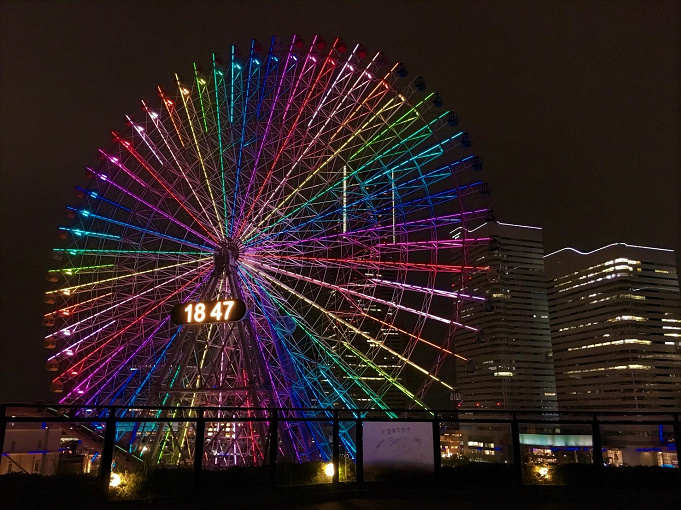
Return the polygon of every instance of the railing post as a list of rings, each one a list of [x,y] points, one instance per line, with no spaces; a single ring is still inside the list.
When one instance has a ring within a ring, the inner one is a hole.
[[[269,432],[269,483],[272,488],[276,487],[277,473],[276,475],[277,467],[278,443],[278,418],[276,410],[272,410],[270,415]]]
[[[364,483],[363,463],[363,429],[361,417],[355,420],[355,433],[356,455],[356,463],[355,467],[356,475],[356,483],[360,484],[360,485]]]
[[[337,486],[339,482],[339,468],[340,446],[340,438],[339,415],[338,410],[334,410],[333,416],[332,435],[332,456],[333,470],[332,483]]]
[[[107,501],[111,475],[116,432],[116,423],[115,408],[110,406],[107,410],[107,417],[105,421],[105,431],[103,448],[102,449],[100,465],[98,476],[98,482],[100,493],[100,497]]]
[[[594,412],[592,422],[592,438],[593,460],[593,465],[599,468],[602,468],[604,464],[603,459],[602,445],[599,422],[598,423],[597,415]]]
[[[201,482],[203,466],[203,460],[205,436],[205,424],[204,409],[200,407],[197,411],[197,418],[195,434],[193,469],[193,483],[195,492],[199,493],[201,489]]]
[[[433,448],[434,474],[437,478],[441,471],[441,455],[440,432],[440,425],[437,412],[435,412],[433,416],[432,424],[433,444]]]
[[[513,461],[513,473],[514,483],[518,486],[523,485],[523,471],[521,449],[519,427],[519,425],[516,413],[512,413],[511,430],[512,439]]]
[[[6,416],[6,411],[7,407],[6,404],[0,404],[0,455],[4,450],[4,437],[5,439],[7,421]]]

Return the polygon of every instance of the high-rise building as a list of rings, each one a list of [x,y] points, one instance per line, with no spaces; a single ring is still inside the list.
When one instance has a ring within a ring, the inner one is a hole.
[[[673,251],[616,243],[585,253],[567,247],[544,257],[548,280],[549,308],[559,408],[563,410],[605,410],[632,411],[681,409],[681,301]]]
[[[399,371],[400,361],[393,352],[403,352],[405,345],[404,338],[396,328],[368,318],[381,315],[385,304],[367,299],[358,299],[354,306],[336,291],[331,291],[336,301],[329,301],[335,304],[334,314],[339,317],[360,328],[361,333],[348,332],[343,328],[333,328],[328,331],[329,339],[335,347],[335,351],[348,366],[352,370],[352,374],[345,373],[339,368],[335,368],[336,376],[346,384],[350,395],[359,408],[373,407],[373,398],[361,388],[367,388],[375,394],[380,396],[382,401],[391,409],[400,410],[406,409],[408,402],[406,395],[390,383],[382,373],[392,375]],[[389,270],[381,272],[373,272],[369,271],[362,275],[365,279],[378,278],[393,278],[393,272]],[[392,295],[389,288],[382,288],[375,297],[388,302]],[[361,387],[348,381],[356,377],[362,383]],[[361,278],[355,283],[360,289],[366,284]],[[404,383],[402,375],[396,375],[395,379],[400,385]],[[357,351],[362,353],[363,359],[357,355]],[[353,349],[346,348],[351,344]]]
[[[392,316],[392,312],[384,310],[391,299],[393,290],[385,285],[374,295],[375,299],[358,297],[353,304],[341,293],[334,290],[329,293],[333,297],[328,303],[335,315],[358,329],[352,330],[331,323],[327,332],[329,341],[334,347],[334,351],[350,369],[349,373],[337,366],[333,369],[337,378],[344,383],[355,405],[360,408],[374,407],[376,395],[391,409],[400,410],[407,408],[407,396],[387,379],[386,374],[395,377],[391,380],[402,386],[404,381],[400,371],[400,360],[394,353],[404,352],[405,340],[397,328],[397,322],[393,320],[391,325],[379,319]],[[344,164],[340,201],[341,218],[338,226],[343,233],[370,227],[381,221],[394,227],[386,233],[386,239],[396,243],[396,225],[397,217],[394,208],[388,208],[380,215],[356,205],[357,199],[366,192],[366,187],[353,186],[348,174],[348,169]],[[371,280],[377,278],[394,279],[395,271],[375,269],[356,274],[356,280],[350,284],[362,292],[372,284]],[[362,258],[370,255],[354,253],[353,257]],[[395,190],[386,200],[395,201]],[[349,208],[348,203],[355,203],[354,207]]]
[[[476,237],[490,237],[490,244],[472,246],[469,253],[469,264],[477,266],[490,266],[489,274],[476,274],[467,282],[466,290],[472,294],[486,296],[488,300],[485,306],[471,302],[463,307],[461,321],[482,330],[482,334],[461,333],[456,340],[456,352],[469,360],[466,364],[459,363],[457,371],[457,387],[463,398],[461,408],[488,408],[552,412],[556,411],[556,397],[544,270],[542,229],[535,227],[506,224],[492,221],[475,230]]]

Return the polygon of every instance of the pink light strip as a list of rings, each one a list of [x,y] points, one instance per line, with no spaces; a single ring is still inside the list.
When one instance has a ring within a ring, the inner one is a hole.
[[[292,40],[286,59],[273,101],[274,103],[270,109],[270,112],[264,134],[253,165],[253,171],[249,180],[249,183],[244,196],[248,197],[253,183],[255,182],[256,170],[258,167],[259,160],[268,139],[269,133],[272,126],[272,121],[277,110],[275,106],[279,98],[281,89],[286,73],[291,56],[294,50],[295,36]],[[243,225],[245,218],[243,213],[246,202],[244,199],[240,209],[238,225]],[[286,113],[290,100],[289,101],[282,117],[282,120]],[[243,229],[240,227],[239,232]]]
[[[359,234],[366,234],[384,230],[391,230],[394,228],[399,228],[419,225],[423,225],[425,229],[440,226],[449,225],[453,224],[449,220],[459,219],[463,216],[468,216],[488,212],[486,208],[472,211],[442,216],[419,220],[414,220],[405,222],[397,223],[393,227],[392,223],[383,225],[377,225],[369,228],[347,231],[347,232],[318,237],[310,237],[289,242],[276,244],[276,246],[293,246],[310,242],[327,241],[336,238],[342,238],[356,236]]]
[[[251,206],[245,216],[240,219],[240,223],[235,237],[239,238],[251,215],[258,202],[261,195],[274,172],[274,169],[297,126],[298,121],[303,112],[321,74],[320,73],[312,86],[308,87],[308,91],[306,97],[285,138],[270,167],[270,168],[252,202]],[[310,59],[314,47],[317,36],[315,35],[309,50],[295,84],[294,89],[289,96],[284,112],[282,116],[282,122],[285,117],[296,94],[297,89],[303,76],[311,69],[316,68],[316,61],[313,60],[313,65],[306,69],[305,67]],[[333,48],[337,44],[338,40],[334,41]]]
[[[150,313],[163,305],[170,299],[176,295],[202,276],[210,267],[193,278],[184,285],[172,293],[162,300],[156,303],[124,328],[120,329],[105,342],[81,360],[72,366],[53,380],[56,381],[72,370],[81,370],[86,360],[94,354],[102,349],[109,343],[129,329],[134,325],[142,320]],[[71,390],[70,394],[78,390],[109,362],[113,359],[113,353],[108,359],[107,363],[100,364],[88,377],[84,379],[75,387]],[[120,346],[117,352],[126,347],[126,344]],[[59,402],[61,403],[69,396],[67,395]]]
[[[486,271],[490,267],[465,266],[437,264],[430,264],[406,262],[381,261],[375,260],[366,260],[347,258],[336,259],[334,258],[312,257],[287,255],[248,253],[248,258],[262,258],[280,260],[298,260],[320,262],[327,262],[343,266],[352,265],[359,267],[371,268],[384,267],[393,267],[399,269],[407,269],[429,271],[451,272],[458,273],[465,271]]]
[[[101,180],[107,182],[129,196],[153,210],[177,225],[196,235],[205,241],[215,246],[218,246],[216,242],[191,228],[157,207],[146,201],[115,182],[105,175],[97,172],[88,167],[88,171]]]

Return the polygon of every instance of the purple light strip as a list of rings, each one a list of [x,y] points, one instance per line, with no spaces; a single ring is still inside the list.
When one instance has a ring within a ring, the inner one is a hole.
[[[154,304],[135,320],[118,333],[108,340],[93,352],[96,352],[118,335],[124,332],[125,330],[141,320],[149,313],[157,308],[167,301],[173,296],[181,291],[188,285],[201,276],[197,274],[197,276],[159,302]],[[107,356],[107,361],[97,366],[98,367],[84,379],[79,382],[71,391],[68,395],[72,395],[74,391],[77,391],[104,367],[112,361],[115,355],[123,349],[129,347],[127,343],[122,343],[115,352]],[[90,356],[86,356],[72,367],[71,370],[76,366],[80,365],[82,370],[85,366],[84,361]],[[164,285],[181,277],[177,277],[161,285]],[[59,403],[63,403],[68,396],[67,394]],[[68,370],[58,376],[62,377]],[[205,274],[205,270],[201,273],[201,274]],[[154,290],[155,288],[149,290]]]
[[[242,281],[246,289],[251,295],[253,303],[258,303],[258,300],[254,291],[249,284],[247,278],[239,268],[238,271]],[[267,375],[270,381],[270,385],[275,389],[282,384],[276,385],[277,379],[269,366],[266,369]],[[287,405],[280,393],[280,391],[274,391],[273,394],[280,408],[285,408]],[[256,339],[256,343],[263,359],[266,359],[270,356],[266,356],[266,351],[260,339]],[[286,391],[290,402],[295,402],[295,400],[291,393],[289,388],[284,387],[282,391]],[[296,444],[296,439],[290,428],[286,429],[293,444]],[[293,359],[294,357],[286,346],[282,344],[282,346],[288,353],[289,358]],[[301,456],[297,448],[295,448],[295,454],[299,462],[301,460]],[[287,378],[286,374],[282,373],[280,378]],[[263,308],[262,312],[265,313]]]
[[[407,247],[416,249],[421,248],[435,248],[458,247],[462,247],[468,244],[472,244],[476,242],[489,241],[490,237],[480,237],[482,238],[466,239],[444,239],[425,241],[402,242],[394,243],[380,243],[371,246],[377,248],[402,247]]]
[[[144,379],[128,402],[130,404],[134,402],[137,396],[151,376],[168,349],[180,331],[179,327],[174,334],[158,356],[154,355],[153,365]],[[191,291],[183,301],[183,303],[187,303],[201,287],[210,277],[214,273],[209,272],[205,278]]]
[[[458,222],[448,221],[465,216],[486,213],[488,209],[479,209],[479,210],[442,216],[419,220],[414,220],[406,222],[398,223],[393,227],[393,224],[378,225],[368,228],[348,231],[344,233],[334,234],[326,236],[316,237],[311,237],[288,242],[275,243],[274,246],[284,247],[288,247],[311,242],[328,241],[335,238],[343,238],[365,233],[367,234],[377,232],[381,230],[391,230],[394,228],[399,228],[417,225],[423,225],[426,229],[439,226],[450,225]]]
[[[106,377],[110,381],[127,366],[128,362],[141,350],[170,319],[170,316],[166,316],[157,327],[140,345],[126,360],[119,364],[119,368]],[[93,399],[103,391],[107,386],[101,386],[99,390],[94,393],[86,403],[88,405],[93,403]],[[106,363],[102,364],[104,365],[108,364],[113,358],[125,345],[125,344],[109,356]],[[92,377],[93,373],[88,377]]]
[[[304,61],[300,72],[297,77],[295,84],[292,91],[289,95],[284,111],[281,116],[282,122],[284,121],[302,78],[306,73],[305,66],[312,52],[313,44],[310,49]],[[282,147],[278,150],[272,166],[265,177],[260,189],[256,196],[256,200],[260,196],[265,185],[273,173],[273,167],[278,161],[279,157],[290,138],[290,134],[295,127],[295,122],[284,141]],[[295,40],[294,36],[287,56],[286,61],[275,99],[277,102],[283,79],[286,74],[288,62],[293,55]],[[255,206],[255,203],[249,208],[249,212],[244,216],[242,207],[240,213],[240,217],[237,226],[237,237],[242,233],[245,222],[251,214]],[[264,145],[264,141],[269,131],[268,130],[263,138],[263,144],[261,144],[255,164],[253,166],[254,170],[251,176],[251,180],[256,175],[257,164]],[[250,196],[250,181],[249,186],[244,196]],[[268,119],[268,129],[271,123]],[[276,109],[274,104],[272,110]]]

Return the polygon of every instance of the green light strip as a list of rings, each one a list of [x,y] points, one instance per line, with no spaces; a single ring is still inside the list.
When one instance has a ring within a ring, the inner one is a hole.
[[[209,132],[208,131],[208,126],[206,116],[206,112],[204,106],[203,99],[201,91],[201,85],[205,89],[207,89],[207,84],[205,79],[199,76],[199,71],[196,63],[193,64],[195,75],[195,79],[197,86],[203,121],[205,133]]]
[[[116,250],[94,249],[57,248],[55,248],[51,251],[66,253],[73,255],[86,254],[150,254],[154,255],[163,254],[173,254],[188,255],[207,256],[212,255],[212,252],[196,251],[167,251],[151,250],[147,251],[143,250]]]
[[[425,98],[414,106],[410,106],[408,111],[406,112],[394,122],[388,126],[381,132],[376,135],[359,148],[355,153],[351,155],[348,161],[349,162],[356,158],[356,156],[370,146],[377,142],[382,141],[381,138],[384,134],[392,130],[399,124],[407,122],[412,122],[420,117],[417,110],[423,103],[431,97],[435,93],[431,93]],[[404,140],[400,141],[400,143],[390,148],[390,150],[407,140],[417,133],[413,133],[410,137]],[[411,115],[411,119],[407,117]],[[405,101],[403,104],[407,104]]]
[[[178,75],[176,74],[176,80],[184,106],[185,112],[199,160],[210,196],[210,199],[214,208],[215,214],[223,236],[226,234],[222,226],[222,224],[219,220],[220,218],[216,203],[213,195],[212,186],[206,170],[204,158],[203,158],[194,127],[188,106],[187,97],[189,94],[184,92],[185,89],[182,86]]]
[[[356,373],[352,372],[350,368],[341,363],[340,357],[334,353],[329,347],[323,343],[294,317],[289,314],[294,321],[308,337],[320,347],[326,354],[336,361],[336,365],[339,366],[348,377],[355,384],[380,408],[386,412],[391,418],[396,418],[398,415],[391,411],[389,407],[383,401]],[[276,298],[271,298],[276,302],[278,306],[282,307]]]
[[[170,433],[170,423],[169,428],[166,432],[163,438],[161,447],[159,448],[158,457],[158,462],[161,462],[162,455],[168,440]],[[172,388],[174,383],[182,368],[181,366],[178,366],[174,375],[170,383],[170,388]],[[163,399],[162,406],[165,406],[170,397],[170,393],[166,393]],[[163,410],[158,410],[156,414],[156,418],[159,418]],[[177,411],[175,410],[172,415],[173,418],[177,416]],[[178,402],[178,407],[180,405]]]
[[[106,234],[97,232],[81,230],[76,228],[60,227],[59,226],[59,230],[69,232],[75,236],[78,237],[86,236],[107,239],[119,240],[121,237],[117,235]]]
[[[268,292],[269,298],[295,322],[307,336],[331,358],[335,361],[335,362],[348,377],[355,384],[380,408],[386,411],[389,416],[393,417],[397,417],[374,391],[349,367],[343,362],[339,355],[335,353],[315,335],[306,328],[301,321],[297,320],[295,314],[291,314],[281,303],[275,296]],[[352,345],[348,345],[349,349],[353,349]],[[254,279],[250,272],[245,271]],[[265,290],[259,283],[258,287]],[[358,356],[362,356],[360,351]]]
[[[444,113],[439,116],[406,138],[398,140],[399,142],[370,159],[350,174],[345,176],[340,180],[332,184],[293,210],[265,228],[261,228],[258,234],[269,231],[280,223],[307,206],[321,196],[333,189],[338,185],[357,174],[372,163],[389,154],[390,152],[416,137],[427,138],[429,134],[432,134],[431,126],[443,118],[448,113]],[[372,138],[376,141],[377,137],[389,131],[409,115],[413,114],[413,118],[408,121],[412,122],[420,117],[416,109],[435,93],[431,93],[415,106],[410,106],[409,111],[388,127],[381,133]],[[258,224],[259,228],[275,211],[280,211],[282,206],[299,190],[302,185],[321,169],[321,167],[314,172],[295,190],[284,199],[280,203],[265,219]],[[348,160],[348,164],[363,150],[373,142],[370,140],[364,144]],[[407,153],[412,149],[406,149],[401,153]],[[245,240],[246,243],[254,237],[252,236]],[[376,119],[380,112],[373,116]],[[412,157],[409,161],[413,160],[416,157]],[[430,132],[424,133],[425,129]]]
[[[102,265],[86,266],[66,268],[54,269],[49,270],[48,273],[62,273],[68,275],[72,275],[77,273],[83,271],[94,269],[100,269],[105,268],[114,267],[114,264],[106,264]]]
[[[215,110],[217,123],[220,165],[222,194],[223,196],[223,209],[224,213],[223,218],[225,231],[227,228],[227,194],[225,184],[225,167],[224,160],[223,137],[220,113],[221,108],[220,105],[219,96],[218,75],[220,76],[224,87],[224,74],[222,71],[218,71],[217,66],[218,64],[216,60],[217,56],[214,52],[213,55],[213,68],[215,88],[215,94],[216,106]]]
[[[283,206],[293,197],[316,175],[328,164],[354,139],[367,130],[372,129],[371,122],[380,118],[383,112],[391,108],[391,104],[394,103],[396,98],[391,98],[379,111],[375,113],[359,128],[337,149],[317,168],[312,172],[310,172],[300,185],[288,195],[278,203],[276,207],[249,232],[246,241],[251,240],[253,232],[257,231],[275,212],[280,211]],[[344,122],[333,135],[332,138],[347,124]]]
[[[394,306],[399,309],[406,309],[410,312],[420,314],[417,310],[412,309],[399,305],[389,303],[379,298],[348,289],[343,289],[342,287],[304,276],[293,273],[280,268],[276,268],[272,267],[271,270],[276,272],[281,275],[300,279],[303,281],[313,283],[323,288],[329,288],[340,293],[346,292],[361,299],[366,299],[383,305]],[[451,385],[440,379],[409,359],[361,331],[357,330],[356,332],[365,337],[369,343],[373,344],[389,352],[405,363],[411,366],[433,380],[438,382],[450,390],[454,389]],[[374,318],[364,313],[362,314],[368,316]],[[353,325],[350,327],[356,329]],[[432,315],[431,318],[436,318]]]
[[[137,276],[143,274],[170,269],[181,266],[203,262],[210,260],[207,258],[203,259],[197,259],[187,262],[180,263],[137,272],[96,281],[86,283],[74,286],[46,292],[45,294],[60,294],[66,291],[72,291],[83,287],[87,287],[118,280]]]

